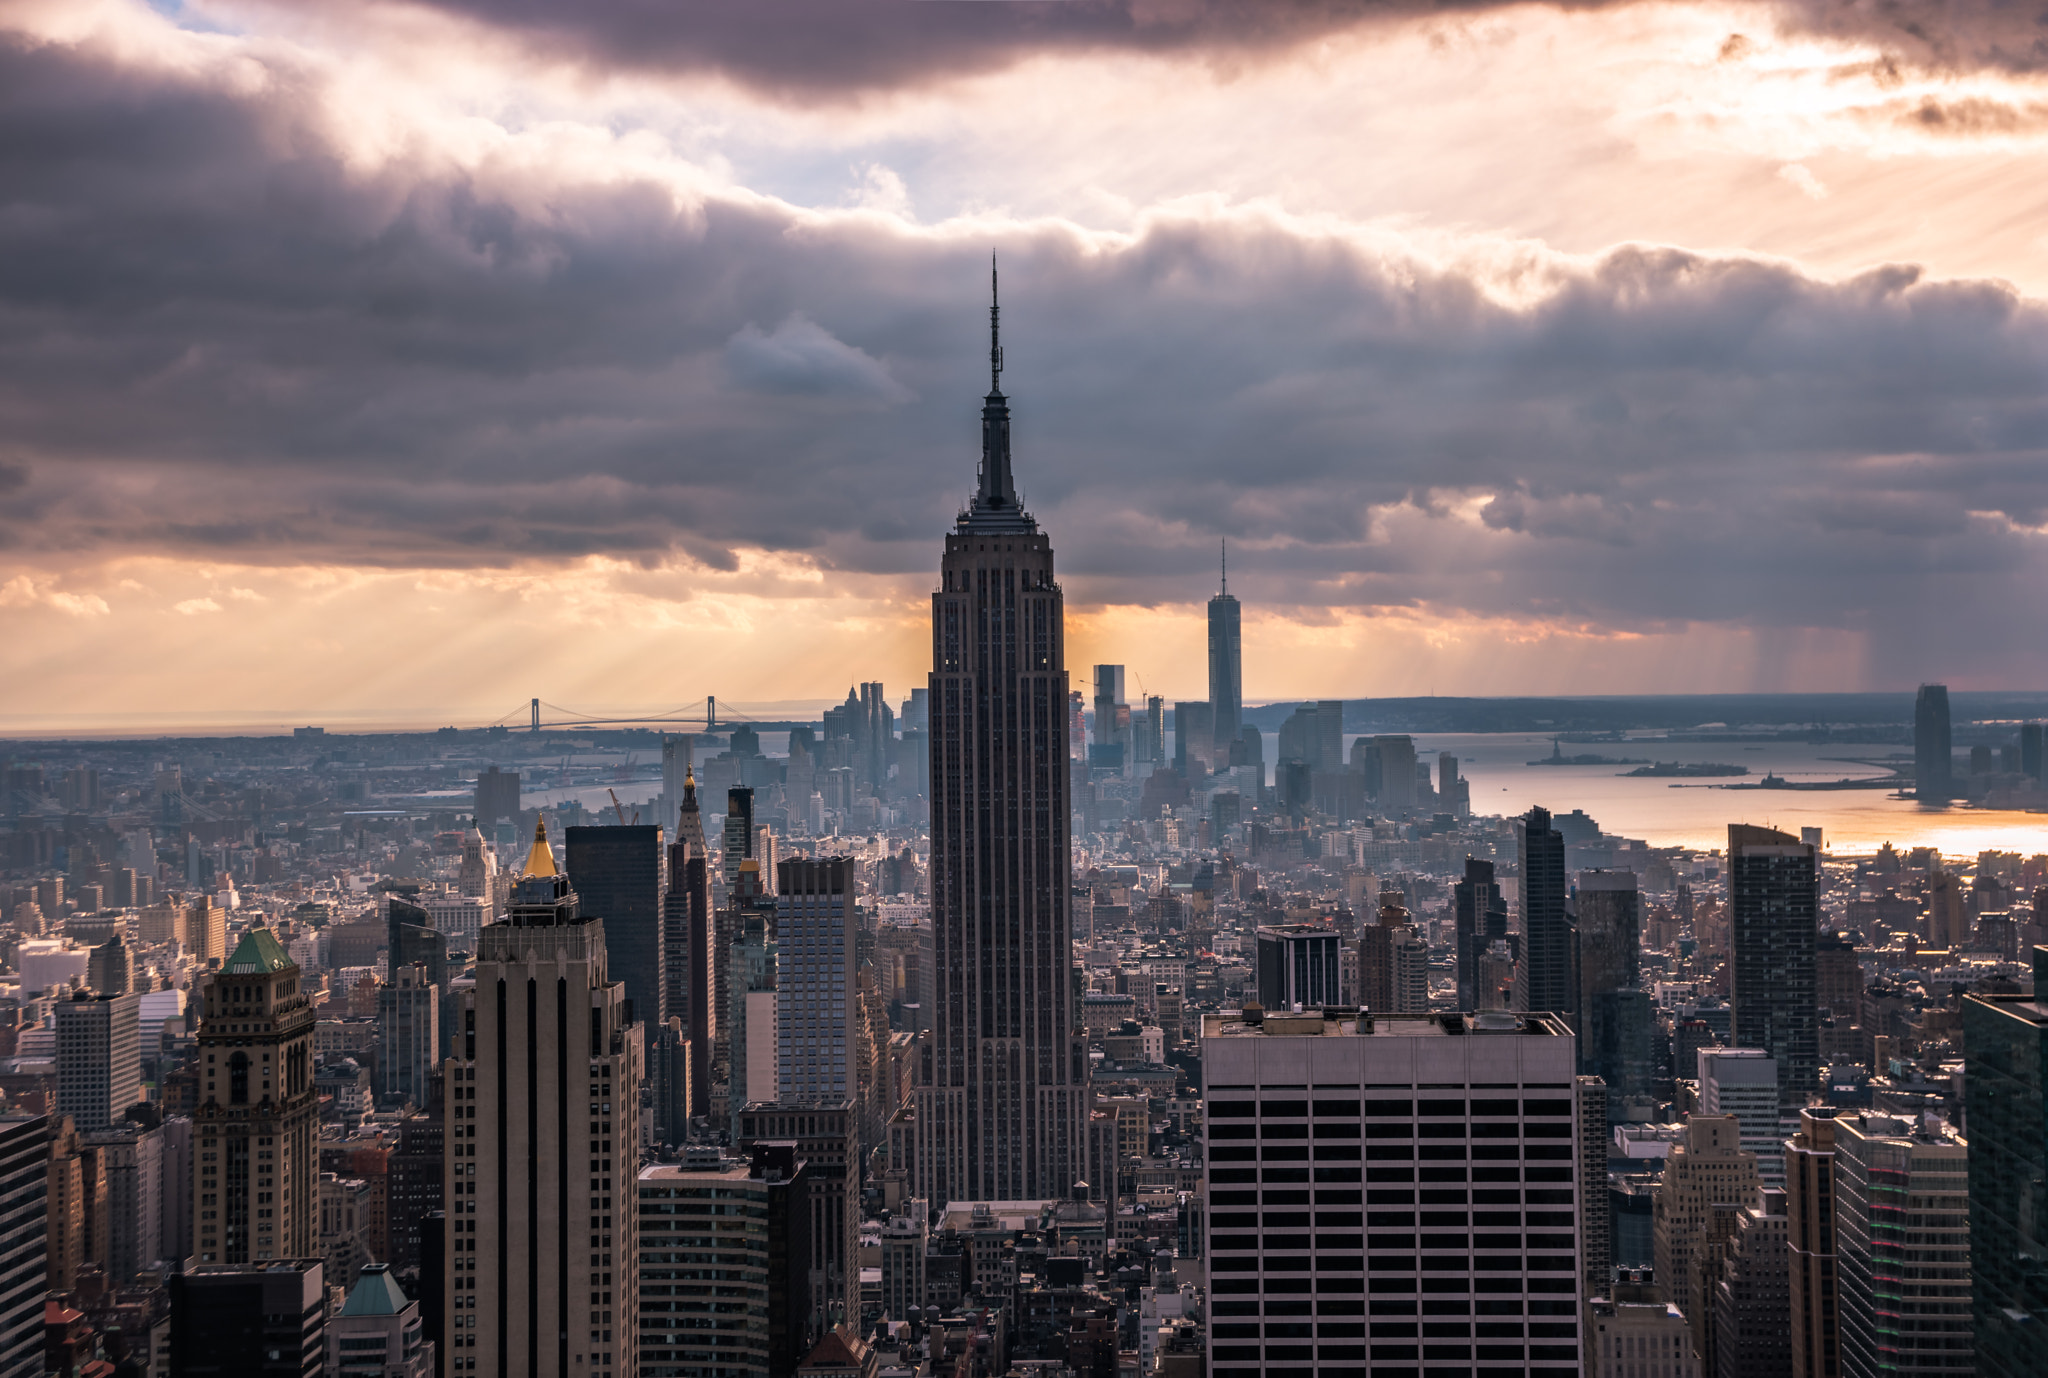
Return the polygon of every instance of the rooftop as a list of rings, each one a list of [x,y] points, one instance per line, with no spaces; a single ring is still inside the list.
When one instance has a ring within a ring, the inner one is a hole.
[[[1249,1021],[1242,1010],[1203,1015],[1201,1032],[1203,1038],[1367,1036],[1421,1038],[1510,1034],[1556,1036],[1569,1032],[1553,1015],[1492,1011],[1415,1016],[1374,1016],[1371,1012],[1344,1007],[1332,1007],[1299,1013],[1254,1011]]]
[[[269,928],[257,926],[246,932],[222,969],[225,975],[243,975],[277,973],[297,968]]]
[[[373,1263],[366,1266],[339,1314],[344,1317],[373,1316],[394,1316],[400,1314],[411,1304],[397,1284],[388,1264]]]

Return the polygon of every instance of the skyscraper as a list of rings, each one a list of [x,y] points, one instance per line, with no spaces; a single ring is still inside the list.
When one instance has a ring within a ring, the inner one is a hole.
[[[608,977],[604,920],[582,915],[577,894],[557,868],[541,822],[504,921],[483,928],[460,1056],[444,1063],[449,1123],[446,1160],[448,1373],[552,1378],[623,1378],[636,1373],[637,1255],[635,1192],[642,1048],[625,1018],[626,988]]]
[[[564,831],[568,877],[583,912],[604,920],[607,952],[618,957],[633,1020],[646,1022],[651,1030],[666,1020],[668,1009],[664,914],[668,880],[663,828],[656,825],[571,827]]]
[[[693,766],[696,736],[687,734],[665,735],[662,740],[662,790],[655,820],[664,823],[674,818],[682,803],[686,790],[693,790]]]
[[[46,1186],[51,1124],[49,1116],[9,1114],[0,1117],[0,1378],[41,1378],[44,1372],[44,1299],[48,1290],[46,1214],[50,1203]]]
[[[475,820],[480,825],[518,816],[521,799],[521,776],[519,772],[504,772],[494,765],[478,776],[475,800]]]
[[[129,1107],[141,1099],[139,1036],[140,994],[97,997],[81,990],[71,999],[58,1003],[55,1012],[57,1055],[57,1113],[71,1117],[80,1132],[100,1131],[119,1121]]]
[[[1188,773],[1190,761],[1199,762],[1206,768],[1214,756],[1214,734],[1210,722],[1210,705],[1205,701],[1177,701],[1174,705],[1174,769],[1183,774]]]
[[[1496,880],[1493,862],[1467,857],[1464,866],[1464,879],[1454,885],[1454,920],[1456,940],[1457,1008],[1469,1011],[1496,1007],[1491,992],[1481,993],[1477,983],[1478,959],[1494,941],[1507,939],[1508,915],[1505,899]]]
[[[1694,1115],[1686,1122],[1683,1140],[1673,1147],[1655,1193],[1653,1222],[1655,1274],[1666,1295],[1687,1317],[1697,1348],[1706,1354],[1709,1312],[1705,1280],[1695,1261],[1713,1244],[1716,1208],[1732,1211],[1742,1202],[1754,1200],[1759,1187],[1754,1156],[1740,1147],[1738,1121],[1732,1116]]]
[[[736,786],[729,788],[723,832],[722,871],[724,885],[728,894],[736,883],[741,862],[754,856],[753,788]]]
[[[1116,767],[1129,764],[1133,758],[1130,736],[1129,713],[1125,700],[1125,666],[1100,664],[1094,667],[1094,735],[1089,759],[1093,766]]]
[[[1274,1010],[1285,1011],[1298,1005],[1309,1010],[1340,1003],[1340,937],[1334,929],[1323,925],[1302,923],[1259,927],[1256,933],[1256,967],[1259,1002]]]
[[[1572,1040],[1561,1020],[1500,1013],[1364,1020],[1335,1011],[1273,1013],[1248,1023],[1234,1012],[1203,1016],[1201,1054],[1207,1086],[1208,1267],[1211,1283],[1212,1371],[1218,1378],[1422,1372],[1551,1375],[1580,1373],[1578,1255],[1581,1249]]]
[[[837,1103],[854,1098],[859,1091],[855,969],[858,925],[851,909],[854,887],[854,862],[844,856],[813,861],[795,860],[781,863],[776,908],[778,941],[777,1082],[773,1087],[749,1087],[752,1099],[785,1103]]]
[[[392,968],[390,981],[378,989],[380,1045],[377,1066],[379,1104],[396,1107],[408,1102],[422,1108],[430,1103],[443,1045],[440,1026],[440,991],[432,982],[425,967],[417,964]]]
[[[2048,1314],[2048,1195],[2040,1186],[2048,1177],[2048,947],[2033,948],[2034,995],[1965,994],[1961,1003],[1966,1068],[1965,1103],[1970,1148],[1970,1258],[1978,1372],[2000,1378],[2038,1373],[2041,1356],[2033,1319]]]
[[[263,1260],[304,1260],[318,1252],[316,1131],[318,1104],[313,1065],[314,1010],[301,988],[301,972],[267,928],[251,928],[207,987],[198,1040],[200,1103],[194,1114],[193,1171],[198,1263],[237,1266]]]
[[[1516,972],[1515,1007],[1525,1012],[1553,1012],[1573,1017],[1577,1012],[1577,992],[1573,978],[1574,935],[1566,907],[1565,847],[1562,835],[1551,827],[1551,813],[1537,806],[1524,817],[1519,831],[1521,904],[1523,928],[1522,956]]]
[[[1758,1178],[1764,1186],[1778,1188],[1784,1184],[1784,1137],[1780,1132],[1777,1071],[1774,1061],[1758,1049],[1705,1047],[1696,1050],[1696,1069],[1701,1114],[1736,1116],[1739,1127],[1739,1143],[1756,1158]]]
[[[1802,1111],[1800,1131],[1784,1144],[1789,1258],[1788,1284],[1793,1378],[1840,1378],[1839,1276],[1833,1110]]]
[[[1227,547],[1222,547],[1221,590],[1208,603],[1209,702],[1218,761],[1228,761],[1230,744],[1236,740],[1242,725],[1242,648],[1239,601],[1227,591]]]
[[[1983,1372],[1973,1362],[1970,1149],[1949,1127],[1863,1114],[1837,1117],[1834,1134],[1841,1357],[1843,1378],[1877,1378],[1881,1375]],[[2030,1345],[2022,1372],[2040,1373],[2042,1351]]]
[[[1379,761],[1378,799],[1381,813],[1397,818],[1414,810],[1417,802],[1416,754],[1412,738],[1406,735],[1383,735],[1373,739],[1372,745]]]
[[[1815,1091],[1819,1060],[1816,991],[1816,858],[1813,846],[1784,833],[1751,825],[1729,825],[1729,873],[1731,969],[1731,1044],[1761,1051],[1777,1061],[1780,1119],[1792,1123]]]
[[[1069,688],[1064,664],[1063,603],[1049,540],[1019,504],[1011,469],[1009,408],[999,386],[1002,361],[996,305],[991,307],[991,386],[982,411],[982,453],[977,494],[946,539],[940,590],[934,594],[931,700],[931,874],[936,1000],[930,1085],[920,1089],[918,1163],[924,1196],[935,1209],[950,1201],[1065,1197],[1081,1176],[1080,1128],[1085,1092],[1085,1049],[1071,1038]]]
[[[1577,947],[1579,1059],[1581,1074],[1600,1077],[1607,1087],[1607,1102],[1618,1121],[1637,1117],[1626,1112],[1631,1105],[1644,1114],[1651,1100],[1655,1069],[1653,1049],[1656,1013],[1652,996],[1640,988],[1640,897],[1634,872],[1625,870],[1588,870],[1577,875],[1574,936]]]
[[[684,1036],[690,1041],[690,1114],[708,1114],[711,1056],[721,1017],[715,994],[720,984],[715,973],[726,957],[714,944],[715,912],[711,903],[710,876],[714,863],[707,857],[693,772],[686,772],[678,815],[677,841],[669,847],[669,892],[664,908],[664,958],[667,965],[667,991],[671,1016],[680,1018]]]
[[[1918,691],[1915,707],[1915,732],[1916,798],[1927,801],[1944,801],[1953,798],[1951,718],[1946,685],[1922,684]]]

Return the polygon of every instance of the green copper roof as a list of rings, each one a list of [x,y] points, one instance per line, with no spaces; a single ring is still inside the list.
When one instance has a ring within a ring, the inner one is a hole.
[[[296,966],[271,931],[259,926],[247,931],[222,969],[225,974],[237,975],[280,972]]]
[[[398,1315],[409,1303],[386,1264],[372,1264],[366,1266],[339,1314],[344,1317]]]

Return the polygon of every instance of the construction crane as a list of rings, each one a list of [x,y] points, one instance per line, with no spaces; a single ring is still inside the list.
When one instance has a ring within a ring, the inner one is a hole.
[[[618,822],[621,826],[625,826],[627,821],[621,804],[617,797],[615,790],[607,787],[607,792],[611,799]]]

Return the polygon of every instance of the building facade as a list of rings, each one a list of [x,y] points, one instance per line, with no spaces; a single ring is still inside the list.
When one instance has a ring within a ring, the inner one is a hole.
[[[860,1086],[856,980],[858,925],[854,907],[856,885],[855,864],[849,857],[781,862],[775,903],[778,946],[776,1020],[777,1077],[773,1088],[749,1086],[754,1099],[796,1103],[837,1103],[857,1096]]]
[[[377,1070],[380,1102],[390,1106],[425,1106],[432,1100],[443,1041],[440,1023],[441,993],[423,964],[399,967],[378,991],[380,1047]]]
[[[1204,1016],[1201,1049],[1207,1085],[1208,1264],[1211,1281],[1211,1373],[1217,1378],[1435,1370],[1572,1377],[1581,1373],[1575,1055],[1570,1029],[1554,1019],[1501,1013],[1372,1020],[1331,1013]]]
[[[604,921],[607,948],[631,1002],[632,1018],[654,1029],[666,1019],[668,1011],[665,908],[669,888],[664,828],[655,824],[570,828],[564,830],[568,879],[579,899],[580,911]]]
[[[1839,1116],[1835,1122],[1842,1369],[1845,1378],[1876,1378],[1880,1375],[1959,1375],[1976,1373],[1972,1319],[1968,1147],[1953,1134],[1878,1115]]]
[[[193,1115],[193,1179],[195,1254],[199,1263],[232,1267],[314,1257],[318,1248],[317,1093],[313,1060],[314,1011],[301,985],[301,973],[267,928],[251,928],[208,985],[198,1037],[199,1103]]]
[[[759,1151],[749,1164],[731,1163],[708,1171],[663,1163],[641,1170],[637,1183],[641,1378],[778,1378],[793,1371],[811,1343],[806,1195],[802,1160],[786,1147]]]
[[[171,1275],[171,1372],[182,1378],[316,1378],[325,1370],[327,1301],[322,1263],[318,1258],[278,1259],[248,1265],[200,1264]]]
[[[1915,702],[1914,737],[1917,797],[1924,800],[1945,801],[1954,796],[1950,705],[1946,685],[1924,684],[1919,687]]]
[[[0,1378],[40,1378],[44,1371],[44,1299],[48,1290],[47,1257],[48,1164],[51,1121],[44,1115],[0,1115]]]
[[[81,990],[70,999],[56,1003],[57,1113],[69,1116],[81,1132],[99,1131],[113,1125],[142,1097],[139,1037],[140,994],[94,995]]]
[[[473,988],[466,992],[461,1055],[443,1064],[448,1121],[444,1175],[448,1230],[444,1287],[448,1374],[517,1374],[524,1378],[627,1378],[636,1372],[638,1260],[634,1195],[642,1057],[638,1028],[628,1021],[625,985],[610,979],[603,919],[582,915],[576,893],[556,866],[541,823],[504,920],[483,929]]]
[[[1458,1008],[1466,1010],[1487,1010],[1500,1005],[1493,992],[1482,992],[1478,979],[1478,960],[1496,940],[1504,942],[1508,935],[1508,910],[1491,861],[1468,857],[1464,863],[1464,878],[1453,886]]]
[[[2048,947],[2032,949],[2036,995],[1966,995],[1961,1002],[1967,1075],[1965,1105],[1971,1152],[1970,1236],[1977,1360],[1981,1372],[2001,1378],[2036,1372],[2042,1358],[2031,1318],[2048,1316],[2048,1193],[2040,1188],[2048,1179],[2048,1012]]]
[[[1231,745],[1237,741],[1242,727],[1242,656],[1241,611],[1238,600],[1227,591],[1227,558],[1222,567],[1221,591],[1208,602],[1208,647],[1209,703],[1218,763],[1229,764]]]
[[[1728,1224],[1743,1203],[1754,1201],[1759,1186],[1754,1155],[1741,1148],[1739,1123],[1733,1116],[1696,1115],[1687,1120],[1683,1142],[1673,1146],[1653,1200],[1653,1240],[1654,1274],[1667,1297],[1686,1316],[1697,1352],[1703,1355],[1712,1347],[1707,1337],[1712,1334],[1710,1300],[1700,1283],[1707,1274],[1697,1264],[1716,1239],[1716,1209],[1729,1211]]]
[[[933,669],[930,677],[931,867],[935,981],[931,1075],[918,1097],[920,1191],[936,1210],[953,1199],[1020,1199],[1063,1195],[1079,1175],[1086,1080],[1085,1045],[1073,1036],[1070,936],[1070,730],[1061,592],[1049,540],[1020,505],[1011,469],[1009,407],[999,385],[1002,357],[991,306],[991,389],[984,401],[980,476],[976,496],[946,538],[939,589],[933,596]]]
[[[1834,1118],[1831,1111],[1803,1112],[1800,1131],[1785,1144],[1785,1180],[1787,1219],[1789,1329],[1792,1345],[1792,1378],[1840,1378],[1839,1278],[1840,1266],[1836,1243],[1838,1194],[1834,1174]]]
[[[1522,1012],[1554,1012],[1572,1019],[1577,1015],[1577,991],[1574,976],[1574,936],[1568,912],[1564,840],[1552,826],[1549,811],[1532,807],[1522,820],[1519,832],[1522,938],[1522,954],[1516,970],[1514,1008]]]
[[[1731,1042],[1738,1047],[1760,1049],[1777,1063],[1780,1119],[1789,1130],[1816,1091],[1819,1060],[1816,990],[1817,860],[1815,846],[1785,833],[1751,825],[1733,824],[1728,831]]]

